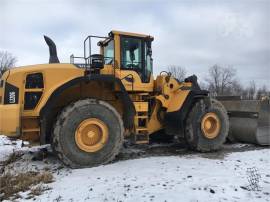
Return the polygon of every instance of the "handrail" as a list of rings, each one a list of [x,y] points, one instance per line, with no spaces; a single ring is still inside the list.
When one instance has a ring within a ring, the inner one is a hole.
[[[113,40],[113,37],[108,37],[92,35],[90,35],[86,37],[83,43],[84,45],[84,53],[83,57],[76,57],[72,54],[70,57],[70,63],[73,63],[74,65],[74,59],[84,59],[85,65],[85,67],[91,67],[92,63],[91,58],[92,52],[91,43],[91,39],[93,38],[104,39],[104,40],[106,44],[106,40]],[[113,57],[114,70],[115,71],[115,57]],[[102,44],[102,41],[101,41],[97,44],[100,45]],[[104,57],[104,59],[108,58],[110,57]],[[113,73],[115,74],[115,72]],[[88,46],[90,47],[87,47]]]
[[[111,37],[106,37],[93,35],[89,35],[89,37],[88,35],[84,41],[84,57],[86,58],[86,43],[88,39],[89,41],[89,56],[87,58],[90,58],[91,56],[91,38],[95,38],[106,39],[111,39]],[[91,63],[91,60],[90,61]]]

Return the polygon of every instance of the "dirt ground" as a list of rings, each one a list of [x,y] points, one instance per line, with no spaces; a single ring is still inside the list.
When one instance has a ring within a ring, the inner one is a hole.
[[[184,142],[180,143],[155,143],[148,145],[129,145],[125,144],[124,148],[121,150],[120,154],[116,157],[115,161],[120,161],[122,160],[133,159],[150,157],[159,156],[187,156],[191,154],[198,154],[198,152],[196,152],[189,150]],[[265,149],[265,147],[253,145],[251,144],[244,144],[238,143],[236,144],[226,143],[221,150],[214,152],[203,153],[199,153],[199,156],[201,156],[205,158],[214,159],[222,159],[229,154],[235,152],[242,152],[256,150]]]
[[[222,149],[216,152],[200,153],[189,150],[184,142],[180,143],[168,143],[152,142],[151,144],[137,145],[125,143],[123,147],[118,155],[112,163],[131,159],[135,159],[151,157],[164,156],[188,156],[192,154],[196,154],[204,158],[215,159],[224,159],[228,154],[236,152],[243,152],[264,149],[267,147],[258,146],[250,144],[246,144],[242,143],[232,144],[228,143],[224,144]],[[16,163],[16,161],[26,159],[33,161],[42,161],[49,164],[55,164],[59,166],[59,167],[63,167],[62,163],[59,161],[53,153],[49,145],[38,147],[40,146],[27,147],[29,146],[22,147],[23,149],[19,151],[12,153],[12,157],[7,160],[11,162],[0,163],[0,171],[4,172],[4,169],[14,169],[7,165]],[[16,144],[16,142],[11,143],[9,144]],[[5,163],[5,168],[2,167]]]

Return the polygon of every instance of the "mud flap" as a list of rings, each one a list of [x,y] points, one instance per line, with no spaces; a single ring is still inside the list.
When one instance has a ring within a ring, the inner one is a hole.
[[[261,145],[270,145],[270,105],[269,100],[242,100],[239,98],[227,96],[225,97],[219,97],[217,98],[225,107],[228,112],[230,122],[229,139],[235,141],[240,142],[251,143]]]

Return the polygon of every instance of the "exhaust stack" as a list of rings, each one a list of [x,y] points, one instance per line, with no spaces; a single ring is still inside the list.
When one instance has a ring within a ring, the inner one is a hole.
[[[48,37],[44,35],[44,38],[49,48],[49,55],[50,53],[49,63],[60,63],[57,55],[57,51],[56,46],[52,39],[51,39]]]

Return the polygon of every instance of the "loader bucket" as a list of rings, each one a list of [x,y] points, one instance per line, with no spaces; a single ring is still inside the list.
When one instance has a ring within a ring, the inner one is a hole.
[[[251,143],[261,145],[270,145],[270,104],[269,99],[261,100],[241,100],[240,97],[230,96],[223,96],[217,98],[225,107],[228,112],[230,122],[229,139],[234,142],[236,141],[239,142]]]

